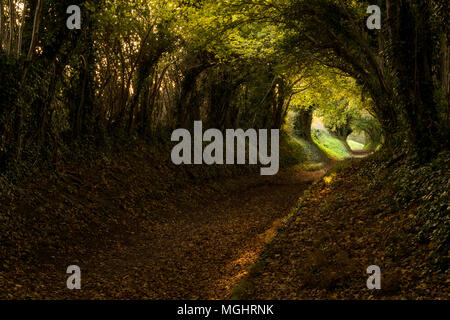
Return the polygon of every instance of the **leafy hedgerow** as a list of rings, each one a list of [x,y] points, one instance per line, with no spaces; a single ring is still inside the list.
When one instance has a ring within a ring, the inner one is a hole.
[[[405,163],[395,168],[389,178],[389,182],[391,182],[395,191],[394,199],[399,207],[407,205],[412,202],[417,205],[415,218],[410,222],[419,228],[417,240],[423,244],[428,244],[430,251],[430,258],[433,265],[445,270],[449,268],[450,232],[450,221],[449,208],[450,204],[448,191],[450,188],[450,181],[448,176],[449,158],[449,152],[444,152],[434,161],[424,166],[418,166],[414,167]]]

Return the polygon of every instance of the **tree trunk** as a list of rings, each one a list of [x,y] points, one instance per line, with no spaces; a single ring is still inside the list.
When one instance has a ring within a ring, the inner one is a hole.
[[[32,35],[28,52],[27,56],[27,60],[31,60],[35,50],[37,43],[37,39],[39,27],[41,19],[42,1],[43,0],[38,0],[35,11],[33,24]]]
[[[82,132],[83,120],[83,110],[85,106],[87,86],[88,85],[89,69],[88,63],[85,57],[83,56],[82,55],[83,66],[82,75],[83,73],[82,80],[80,96],[80,100],[76,110],[75,116],[75,120],[73,134],[74,132],[74,138],[77,139],[81,136]]]
[[[193,120],[200,120],[198,119],[191,119],[194,117],[193,112],[196,107],[196,89],[196,83],[199,76],[207,67],[202,65],[198,67],[188,69],[185,73],[184,76],[181,87],[181,91],[179,99],[177,103],[177,123],[178,127],[184,128],[188,128]]]
[[[294,126],[295,134],[304,139],[308,141],[312,140],[311,132],[311,128],[313,117],[313,107],[310,107],[306,109],[301,109],[297,111],[294,122]]]
[[[20,25],[18,32],[17,46],[17,50],[16,55],[17,53],[17,58],[19,58],[22,52],[22,45],[23,33],[25,25],[26,17],[27,5],[27,1],[24,1],[22,15],[22,17]]]
[[[3,50],[3,40],[4,22],[4,13],[3,0],[0,0],[0,51]]]
[[[14,0],[9,0],[9,37],[7,45],[7,54],[9,55],[13,53],[14,34],[15,28],[15,7]]]
[[[431,10],[428,3],[423,0],[417,0],[410,3],[402,0],[398,11],[398,32],[394,40],[393,57],[394,68],[397,72],[398,82],[397,91],[407,124],[408,137],[414,153],[422,160],[426,161],[435,155],[439,150],[440,139],[441,133],[434,96],[432,61],[433,37],[430,22]]]

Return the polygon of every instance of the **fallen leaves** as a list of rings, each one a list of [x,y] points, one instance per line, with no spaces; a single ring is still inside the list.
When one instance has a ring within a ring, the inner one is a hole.
[[[149,165],[149,155],[145,152],[119,154],[110,161],[101,160],[83,165],[67,164],[57,176],[44,174],[24,183],[27,192],[17,192],[14,199],[7,195],[0,202],[0,210],[11,209],[10,216],[3,215],[1,239],[8,239],[9,247],[2,245],[0,275],[0,298],[63,299],[221,299],[229,297],[235,284],[246,275],[250,266],[258,257],[266,243],[274,236],[280,220],[289,213],[304,188],[324,172],[302,172],[295,170],[287,170],[272,178],[248,175],[235,178],[218,178],[212,174],[213,180],[192,181],[188,179],[189,174],[177,171],[163,159],[155,159],[157,166]],[[80,265],[82,275],[82,290],[77,292],[66,290],[66,267],[72,264]],[[198,173],[193,176],[202,176],[200,167]]]
[[[324,179],[310,188],[302,198],[302,203],[297,211],[265,249],[260,259],[251,270],[249,275],[235,290],[235,298],[248,299],[449,299],[448,273],[444,272],[430,273],[427,257],[436,244],[431,241],[425,246],[418,245],[416,239],[416,231],[410,222],[416,217],[414,204],[393,210],[388,205],[393,197],[389,185],[375,184],[373,178],[356,173],[361,171],[366,163],[365,160],[353,160],[344,165],[342,169]],[[366,288],[366,268],[373,264],[381,266],[382,275],[382,290],[371,291]]]

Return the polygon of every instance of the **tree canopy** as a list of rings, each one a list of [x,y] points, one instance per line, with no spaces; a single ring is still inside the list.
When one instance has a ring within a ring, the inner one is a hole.
[[[368,119],[369,113],[381,127],[387,149],[393,151],[406,145],[401,142],[407,138],[407,148],[425,160],[438,152],[448,143],[449,95],[448,5],[447,1],[427,0],[377,1],[383,13],[381,30],[369,30],[366,26],[368,1],[249,0],[221,1],[150,0],[128,1],[109,0],[93,1],[9,0],[0,2],[0,59],[1,69],[0,161],[3,167],[10,161],[48,153],[82,139],[98,144],[119,136],[134,136],[153,137],[173,128],[191,126],[194,120],[201,119],[214,127],[253,127],[280,128],[284,122],[289,108],[315,108],[334,130],[353,119]],[[65,29],[68,5],[79,5],[82,10],[82,26],[80,30]]]

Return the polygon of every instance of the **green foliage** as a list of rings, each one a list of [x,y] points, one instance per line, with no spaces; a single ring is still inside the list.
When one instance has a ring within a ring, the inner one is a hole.
[[[449,152],[438,155],[440,156],[428,165],[412,167],[404,164],[396,168],[392,173],[388,179],[392,184],[396,191],[394,199],[400,208],[415,200],[417,203],[415,218],[411,223],[418,227],[419,231],[417,235],[419,241],[428,245],[430,249],[429,258],[433,264],[445,270],[450,267],[449,251],[450,249],[450,223],[449,206],[450,200],[448,192],[450,188],[450,181],[448,176],[449,168]]]
[[[293,100],[293,105],[304,106],[315,106],[316,113],[324,118],[326,126],[334,129],[344,124],[346,124],[349,118],[358,118],[363,112],[364,108],[370,107],[370,101],[362,102],[361,98],[363,94],[360,87],[355,80],[334,69],[326,68],[322,66],[312,65],[302,74],[303,80],[299,82],[298,89],[300,92]]]
[[[293,138],[298,144],[302,146],[303,149],[306,156],[306,160],[302,166],[307,170],[313,170],[320,169],[328,163],[330,159],[329,155],[324,151],[315,143],[311,140],[307,140],[300,138],[294,136]]]
[[[325,130],[321,130],[313,129],[312,131],[313,141],[324,151],[329,155],[334,158],[339,159],[343,159],[351,156],[349,152],[340,140],[334,137]]]
[[[280,143],[280,167],[287,167],[304,164],[308,159],[304,146],[297,141],[296,139],[286,135],[282,135]]]
[[[365,146],[363,145],[365,144],[362,144],[353,140],[349,139],[348,142],[348,143],[352,150],[363,150]]]
[[[355,131],[359,133],[364,133],[367,140],[364,149],[368,151],[374,151],[382,142],[382,129],[378,121],[370,116],[366,116],[352,121],[352,125]]]

